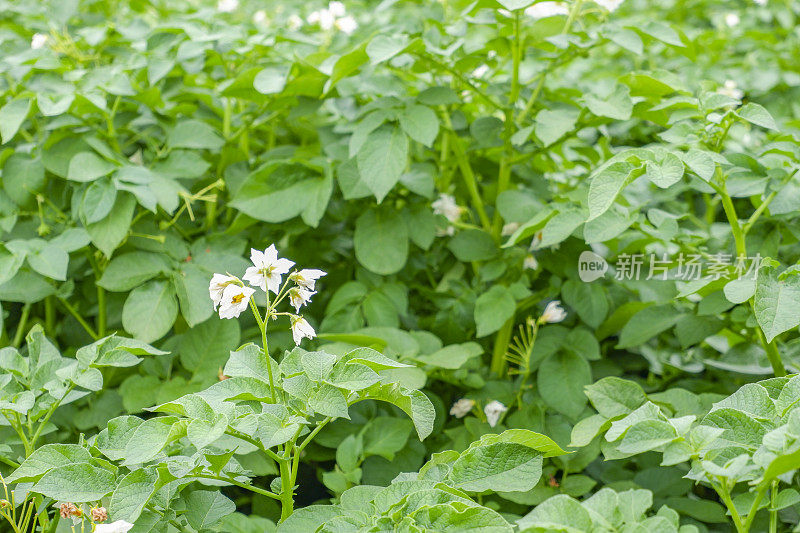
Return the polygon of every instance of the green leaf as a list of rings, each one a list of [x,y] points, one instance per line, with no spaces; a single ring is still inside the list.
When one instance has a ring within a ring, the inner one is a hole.
[[[800,277],[793,272],[781,279],[775,269],[766,267],[759,270],[754,298],[754,310],[757,321],[765,335],[767,342],[771,342],[776,336],[800,325],[800,308],[797,304],[800,299]]]
[[[170,148],[187,148],[217,150],[221,148],[225,142],[213,128],[205,122],[193,119],[180,121],[170,132],[167,138],[167,143]]]
[[[621,349],[639,346],[660,333],[674,326],[683,315],[682,313],[670,305],[662,305],[660,306],[651,306],[643,309],[634,314],[621,330],[617,347]]]
[[[507,321],[513,317],[516,309],[516,303],[513,294],[507,287],[500,285],[494,285],[486,292],[477,298],[474,311],[474,318],[477,328],[476,337],[483,337],[499,330],[503,325]]]
[[[660,188],[667,188],[680,181],[684,173],[684,166],[682,161],[675,155],[671,153],[666,153],[663,159],[657,163],[652,161],[646,161],[646,175],[648,179]]]
[[[289,72],[289,68],[272,67],[268,67],[258,72],[253,81],[253,86],[259,93],[266,94],[274,94],[279,93],[284,89]]]
[[[672,425],[665,421],[659,420],[645,420],[634,425],[628,429],[618,447],[619,451],[626,454],[638,454],[658,448],[672,441],[677,437],[677,433]]]
[[[30,98],[18,98],[8,101],[0,110],[0,144],[4,144],[8,142],[15,136],[28,114],[32,103]]]
[[[98,222],[87,224],[86,229],[94,245],[108,257],[112,255],[114,251],[127,237],[137,200],[129,193],[119,193],[113,207],[106,218]]]
[[[144,507],[159,487],[158,476],[153,469],[139,469],[131,472],[120,479],[112,494],[109,505],[109,516],[111,520],[122,520],[132,523],[136,521],[141,514]]]
[[[459,260],[464,262],[483,261],[493,258],[498,254],[498,249],[492,237],[487,232],[476,229],[466,229],[457,233],[448,243],[448,247]]]
[[[226,516],[232,513],[236,510],[236,505],[228,498],[217,491],[197,490],[190,493],[186,498],[186,506],[187,510],[185,516],[191,526],[197,530],[205,529],[215,525]]]
[[[390,59],[404,50],[407,46],[407,40],[402,36],[398,36],[378,34],[366,45],[366,52],[369,58],[371,64],[377,64]]]
[[[390,461],[395,460],[395,454],[402,450],[405,446],[414,425],[409,420],[405,419],[389,417],[378,417],[371,420],[364,429],[363,438],[363,452],[365,457],[372,455],[378,455]]]
[[[578,280],[569,280],[562,285],[561,292],[564,302],[575,311],[581,319],[590,326],[597,328],[603,321],[606,317],[609,307],[605,291],[599,284],[589,283],[582,282]]]
[[[360,394],[360,400],[369,399],[384,401],[393,404],[405,412],[412,420],[420,440],[424,440],[432,431],[435,418],[435,410],[427,396],[420,391],[407,389],[395,383],[380,383],[363,390]]]
[[[736,111],[736,115],[745,120],[751,123],[764,128],[779,131],[779,129],[774,119],[768,111],[763,106],[751,102],[744,105]]]
[[[642,388],[634,382],[616,377],[606,377],[586,387],[585,393],[597,411],[606,418],[614,418],[621,415],[627,415],[645,402],[647,398]]]
[[[73,502],[78,503],[99,500],[114,489],[114,475],[107,470],[99,468],[88,463],[76,463],[51,469],[35,483],[31,490],[56,500]]]
[[[35,239],[27,241],[28,249],[26,256],[26,260],[33,270],[47,277],[57,280],[64,281],[66,280],[69,257],[68,253],[61,248],[49,242],[39,239]]]
[[[17,205],[24,206],[32,202],[35,194],[41,191],[45,183],[45,169],[40,158],[35,159],[21,153],[13,153],[6,161],[3,167],[2,178],[2,187],[8,195]]]
[[[588,221],[597,218],[609,209],[623,189],[627,185],[634,181],[639,175],[636,169],[629,164],[625,163],[615,163],[601,168],[593,176],[590,183],[588,197],[589,216]]]
[[[361,264],[370,271],[382,275],[389,275],[400,271],[406,263],[409,245],[408,231],[404,221],[400,214],[393,210],[373,208],[364,212],[356,221],[353,239],[356,257]]]
[[[181,265],[180,269],[172,272],[172,281],[179,301],[181,313],[189,326],[193,327],[205,321],[214,313],[213,304],[209,297],[208,289],[209,279],[209,272],[196,264],[189,263]]]
[[[587,360],[571,351],[559,351],[542,361],[537,374],[537,381],[539,393],[546,404],[553,409],[573,419],[577,418],[582,412],[588,400],[583,392],[584,388],[592,382],[591,369]]]
[[[468,361],[482,354],[484,350],[480,345],[474,342],[469,342],[465,343],[449,345],[431,354],[418,356],[415,358],[421,363],[440,368],[455,370],[462,367]]]
[[[175,293],[172,285],[164,281],[151,281],[132,290],[126,299],[122,312],[122,323],[124,328],[136,338],[145,342],[152,342],[164,336],[172,327],[178,312],[178,305]]]
[[[97,284],[110,291],[117,292],[123,292],[131,290],[158,275],[169,271],[170,266],[166,257],[162,254],[137,251],[120,255],[111,260]]]
[[[571,109],[556,109],[554,110],[544,109],[537,114],[534,123],[534,132],[544,146],[551,145],[567,133],[571,131],[574,127],[578,117],[578,111]]]
[[[114,171],[118,167],[92,152],[80,152],[73,156],[70,161],[67,173],[67,179],[78,182],[90,182],[107,175]]]
[[[630,89],[624,85],[616,85],[615,89],[606,96],[602,97],[592,94],[584,94],[584,101],[591,112],[598,116],[606,117],[618,120],[626,120],[630,119],[633,107],[633,103],[630,97]]]
[[[729,302],[737,304],[747,302],[755,293],[757,284],[756,280],[747,278],[738,278],[732,280],[725,285],[722,291]]]
[[[559,494],[544,501],[532,511],[517,521],[520,531],[526,531],[530,529],[545,531],[564,531],[569,532],[590,531],[594,528],[592,518],[587,510],[582,507],[580,503],[567,495]]]
[[[46,444],[37,449],[21,463],[19,467],[10,475],[5,477],[6,483],[17,483],[35,481],[51,469],[72,464],[89,463],[93,458],[86,448],[73,444]]]
[[[107,216],[113,207],[117,194],[116,188],[110,180],[98,180],[91,183],[85,191],[81,201],[80,210],[81,219],[85,225],[97,222],[101,220]]]
[[[379,203],[383,200],[388,193],[396,184],[407,165],[409,144],[406,136],[400,128],[384,125],[370,133],[358,152],[357,159],[359,173],[364,184],[372,191]]]
[[[401,127],[406,134],[414,140],[428,147],[432,147],[439,131],[439,120],[435,112],[426,106],[414,104],[408,107],[400,114],[399,120]]]

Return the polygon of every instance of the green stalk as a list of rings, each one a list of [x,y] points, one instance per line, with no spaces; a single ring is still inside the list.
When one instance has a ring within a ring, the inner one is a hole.
[[[105,336],[107,321],[107,310],[105,290],[101,286],[97,285],[98,310],[97,325],[97,338],[101,338]]]
[[[290,471],[290,459],[285,459],[280,462],[281,494],[280,493],[281,508],[281,515],[280,522],[285,521],[293,512],[293,493],[292,474]]]
[[[778,481],[774,479],[771,485],[770,496],[769,523],[769,533],[777,533],[777,511],[775,508],[778,491]]]
[[[500,376],[504,376],[507,365],[505,355],[511,338],[514,322],[514,317],[512,317],[501,327],[496,336],[491,361],[490,370]]]
[[[729,492],[725,484],[725,480],[722,480],[720,485],[718,486],[712,482],[712,486],[720,496],[730,513],[737,531],[741,533],[748,530],[743,529],[741,518],[732,500]]]
[[[266,319],[262,319],[257,306],[253,298],[249,298],[250,306],[261,332],[262,336],[263,350],[265,355],[269,377],[270,390],[272,403],[275,403],[276,399],[275,391],[272,374],[271,361],[269,356],[267,340],[267,326],[266,322],[269,318],[269,312],[266,316]]]
[[[76,309],[63,298],[58,298],[59,303],[74,317],[85,330],[94,340],[98,340],[100,338],[98,335],[83,317],[78,313]]]
[[[15,347],[19,347],[26,331],[25,330],[31,307],[32,303],[26,303],[23,307],[18,325],[15,334],[12,344]]]
[[[757,493],[755,498],[748,512],[747,518],[742,527],[742,532],[749,532],[751,526],[754,519],[757,514],[759,506],[761,502],[765,495],[767,488],[766,484],[761,487]]]

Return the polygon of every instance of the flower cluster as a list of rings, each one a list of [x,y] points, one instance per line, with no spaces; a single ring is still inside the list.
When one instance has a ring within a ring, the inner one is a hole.
[[[486,405],[483,410],[487,421],[491,427],[495,427],[499,422],[503,415],[509,410],[504,404],[494,399]],[[462,418],[471,412],[477,402],[468,398],[461,398],[453,404],[450,410],[450,415],[454,416],[457,418]]]
[[[344,4],[340,1],[333,1],[328,4],[328,7],[313,12],[308,16],[307,21],[310,24],[318,24],[322,30],[329,30],[335,27],[339,30],[347,34],[351,34],[357,29],[358,25],[354,17],[347,15]]]
[[[315,292],[316,281],[327,273],[317,269],[291,270],[295,263],[285,258],[279,258],[274,244],[262,251],[251,249],[250,259],[253,265],[247,268],[242,279],[228,274],[215,273],[210,281],[209,290],[210,297],[221,318],[229,319],[236,318],[250,306],[253,310],[260,325],[270,319],[284,314],[289,317],[294,341],[298,346],[303,338],[314,339],[315,332],[311,325],[301,316],[296,314],[275,312],[276,306],[286,297],[297,314],[301,307],[309,303]],[[263,320],[252,298],[258,288],[267,294],[267,310]],[[270,301],[270,292],[275,295],[274,300]],[[283,276],[289,274],[284,283]],[[244,282],[250,283],[250,288]]]

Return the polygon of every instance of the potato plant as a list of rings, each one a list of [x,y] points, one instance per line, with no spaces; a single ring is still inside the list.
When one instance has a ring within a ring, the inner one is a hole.
[[[800,531],[799,453],[800,199],[798,3],[788,0],[444,0],[437,1],[85,0],[0,1],[0,466],[2,531],[92,532],[587,531]]]

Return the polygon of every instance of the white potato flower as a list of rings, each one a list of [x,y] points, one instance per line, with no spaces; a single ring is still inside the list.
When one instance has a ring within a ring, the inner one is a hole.
[[[256,24],[261,24],[267,21],[267,15],[265,10],[258,10],[253,16],[253,22]]]
[[[311,291],[315,290],[315,284],[318,279],[326,275],[326,272],[318,269],[304,269],[293,273],[288,278],[301,287]]]
[[[287,20],[287,25],[290,30],[296,30],[300,28],[303,24],[303,19],[296,14],[291,14]]]
[[[482,64],[471,72],[471,76],[478,78],[480,78],[484,76],[489,70],[489,69],[488,65],[484,64]]]
[[[523,262],[523,268],[527,269],[536,270],[538,267],[538,262],[533,254],[528,254],[525,258]]]
[[[134,524],[128,522],[123,520],[119,520],[108,524],[98,524],[95,526],[94,533],[126,533],[133,528]]]
[[[254,289],[248,287],[232,284],[225,287],[220,304],[219,311],[220,318],[231,319],[236,318],[248,307],[251,296],[255,293]]]
[[[540,323],[555,323],[563,321],[566,317],[567,313],[561,306],[559,300],[554,300],[547,304],[543,313],[539,319]]]
[[[471,411],[475,404],[474,400],[466,398],[461,398],[453,404],[449,412],[453,416],[457,418],[462,418],[468,414]]]
[[[299,312],[300,307],[310,302],[311,298],[316,292],[307,290],[303,288],[299,287],[294,287],[289,290],[289,294],[290,304]]]
[[[735,81],[731,80],[726,80],[722,88],[718,89],[717,92],[726,96],[736,99],[740,99],[744,96],[744,92],[740,89]]]
[[[238,278],[223,274],[215,273],[212,277],[209,287],[210,298],[212,299],[215,311],[222,300],[224,291],[227,286],[238,282]]]
[[[457,222],[461,216],[463,209],[462,207],[457,205],[455,198],[451,195],[445,194],[440,194],[439,198],[431,204],[434,214],[442,215],[451,222]]]
[[[334,17],[341,17],[345,16],[346,11],[345,6],[341,1],[333,1],[328,4],[328,11],[330,11]]]
[[[725,17],[725,23],[730,27],[732,27],[737,26],[740,22],[740,18],[738,14],[734,13],[728,13]]]
[[[32,49],[40,49],[44,47],[49,39],[48,35],[40,33],[35,33],[32,37],[31,41],[31,45],[30,45]]]
[[[228,13],[235,11],[239,5],[239,0],[219,0],[217,5],[217,9],[219,12]]]
[[[310,24],[318,24],[322,30],[330,30],[334,25],[336,17],[333,14],[329,9],[322,9],[311,13],[306,20]]]
[[[768,0],[754,0],[755,3],[759,5],[763,6],[767,4]]]
[[[336,28],[348,35],[352,34],[356,30],[358,25],[354,17],[347,15],[336,20],[335,23]]]
[[[614,11],[622,4],[624,0],[594,0],[596,4],[597,4],[604,8],[610,12]]]
[[[516,222],[511,222],[506,224],[502,227],[501,234],[503,236],[510,236],[514,234],[520,226],[520,224]]]
[[[491,427],[495,427],[498,424],[501,417],[508,409],[504,404],[496,400],[495,400],[487,404],[484,408],[484,412],[486,416],[488,422]]]
[[[254,266],[248,267],[243,278],[252,285],[260,288],[265,291],[271,291],[276,294],[279,292],[281,283],[282,275],[288,273],[291,268],[295,263],[285,258],[278,258],[278,253],[273,243],[263,253],[252,248],[250,258]]]
[[[313,339],[316,335],[315,331],[309,323],[301,316],[291,316],[291,329],[294,342],[299,346],[303,338]]]
[[[567,6],[564,2],[550,1],[537,3],[525,9],[524,13],[531,18],[538,19],[559,15],[568,15],[568,10]]]

